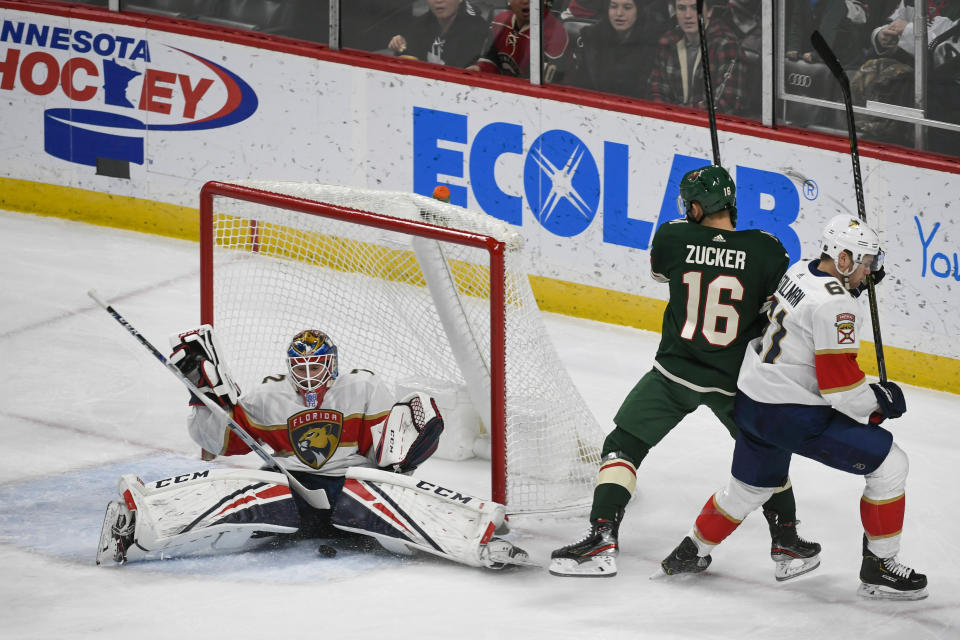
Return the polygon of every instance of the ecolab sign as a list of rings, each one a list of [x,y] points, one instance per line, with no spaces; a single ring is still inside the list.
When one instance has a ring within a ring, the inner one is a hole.
[[[429,196],[437,184],[445,181],[444,175],[467,179],[475,201],[485,213],[515,225],[523,225],[524,200],[540,226],[552,234],[563,237],[577,236],[590,226],[601,211],[603,243],[647,250],[655,229],[665,221],[677,218],[678,183],[684,172],[709,164],[708,160],[674,153],[664,192],[660,198],[657,222],[631,217],[628,205],[630,162],[630,147],[610,139],[590,147],[573,132],[557,129],[543,132],[525,149],[522,124],[497,121],[484,126],[470,138],[467,115],[414,106],[413,121],[413,191]],[[737,186],[738,228],[761,228],[777,236],[788,250],[792,263],[801,257],[800,240],[791,226],[800,212],[799,191],[791,179],[780,173],[739,165],[734,172]],[[504,153],[523,156],[523,193],[506,193],[495,177],[495,164]],[[450,185],[452,203],[468,206],[467,186]],[[809,180],[804,183],[804,197],[810,201],[820,196],[815,184]]]
[[[225,67],[191,52],[122,35],[56,26],[49,24],[3,20],[0,35],[0,91],[23,91],[34,96],[62,97],[62,107],[47,108],[43,113],[44,151],[60,159],[84,165],[96,166],[99,159],[144,164],[144,136],[147,131],[194,131],[229,126],[249,118],[258,108],[258,99],[251,86]],[[159,63],[152,58],[158,48],[163,52]],[[86,104],[99,108],[77,108],[77,103]]]

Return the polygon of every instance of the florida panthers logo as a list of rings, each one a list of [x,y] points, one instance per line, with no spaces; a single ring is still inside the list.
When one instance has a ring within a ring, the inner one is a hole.
[[[293,415],[288,420],[288,432],[292,451],[301,462],[314,469],[319,469],[329,460],[339,446],[342,433],[343,419],[341,412],[324,409],[310,409]]]

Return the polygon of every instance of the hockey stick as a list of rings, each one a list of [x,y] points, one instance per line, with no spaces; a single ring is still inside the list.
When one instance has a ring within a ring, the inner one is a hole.
[[[860,168],[857,138],[849,79],[838,59],[819,31],[814,31],[811,35],[811,43],[840,85],[844,100],[856,199],[860,221],[866,222],[865,201]],[[887,381],[874,280],[871,273],[866,278],[869,308],[873,332],[879,378],[882,383]]]
[[[713,162],[715,166],[721,166],[714,100],[708,53],[705,34],[705,25],[703,15],[703,8],[704,0],[697,0],[696,5],[698,16],[698,28],[700,41],[701,59],[703,67],[704,88],[707,107],[713,155]]]
[[[325,490],[310,490],[305,487],[286,469],[282,466],[219,405],[204,394],[148,340],[119,313],[111,306],[101,299],[95,290],[91,289],[87,293],[95,302],[105,310],[176,377],[196,397],[211,411],[226,422],[228,428],[235,434],[270,467],[284,474],[287,478],[290,486],[311,506],[318,509],[331,509]]]

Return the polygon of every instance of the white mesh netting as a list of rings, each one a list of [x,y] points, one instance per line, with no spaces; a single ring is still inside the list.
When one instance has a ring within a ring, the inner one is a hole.
[[[481,389],[474,366],[464,363],[464,350],[472,353],[487,377],[490,365],[490,292],[488,251],[453,243],[416,240],[410,235],[285,209],[275,203],[262,204],[218,196],[214,210],[213,318],[225,357],[242,390],[286,370],[283,355],[291,337],[307,327],[325,331],[338,346],[341,372],[355,368],[370,369],[393,385],[411,379],[468,387],[478,413],[489,421],[489,390]],[[413,194],[300,183],[243,181],[241,186],[495,237],[507,244],[505,289],[506,327],[506,502],[510,513],[558,511],[590,504],[604,435],[562,366],[544,326],[523,265],[522,238],[506,224],[482,214]],[[438,246],[457,288],[453,299],[438,297],[433,277],[429,288],[420,262],[430,257]],[[451,311],[438,313],[437,304]]]

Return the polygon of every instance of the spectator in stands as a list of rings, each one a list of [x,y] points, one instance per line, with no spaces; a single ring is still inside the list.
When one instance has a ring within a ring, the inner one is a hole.
[[[871,56],[851,77],[851,92],[855,104],[863,105],[867,100],[906,106],[914,106],[914,54],[915,50],[914,29],[915,4],[913,0],[901,0],[885,24],[874,29],[870,36]],[[935,51],[943,37],[947,37],[960,17],[960,0],[941,0],[928,3],[927,28],[928,45]],[[865,137],[890,143],[908,145],[912,142],[913,126],[887,118],[867,116],[857,120],[858,130]],[[927,68],[935,90],[948,89],[949,83],[944,83],[935,64]],[[928,57],[928,64],[935,61]],[[947,95],[954,93],[948,90]]]
[[[560,19],[564,21],[571,20],[581,21],[585,20],[589,21],[602,19],[604,0],[570,0],[560,14]]]
[[[383,51],[385,45],[396,32],[396,23],[406,24],[412,19],[414,0],[341,0],[340,5],[341,35],[341,46],[366,51]]]
[[[960,20],[948,30],[939,36],[931,44],[931,48],[933,60],[932,69],[928,77],[927,113],[930,118],[953,123],[960,124]],[[960,157],[960,134],[950,131],[938,130],[934,135],[928,135],[928,149]]]
[[[847,0],[840,2],[833,0],[789,0],[786,4],[787,17],[786,50],[786,58],[793,61],[819,62],[817,55],[813,50],[809,35],[815,30],[819,30],[842,64],[848,68],[856,68],[866,59],[866,49],[868,38],[869,17],[873,8],[868,0]],[[877,0],[872,4],[877,5]]]
[[[696,5],[696,0],[675,0],[677,26],[669,31],[659,40],[648,83],[651,100],[702,109],[706,108]],[[741,115],[745,89],[745,57],[738,41],[735,28],[731,25],[728,7],[719,0],[704,0],[703,7],[714,101],[717,113]]]
[[[657,38],[662,32],[657,29],[655,21],[644,19],[643,11],[655,3],[647,1],[640,5],[643,0],[604,0],[604,19],[594,25],[585,27],[581,30],[574,53],[576,73],[572,83],[579,87],[632,97],[646,97],[646,84],[644,80],[649,76]]]
[[[759,53],[761,49],[762,35],[762,26],[761,22],[762,14],[761,0],[729,0],[729,7],[731,23],[736,27],[740,43],[742,48]]]
[[[496,15],[491,23],[488,36],[479,59],[470,69],[524,78],[529,78],[530,16],[530,0],[509,0],[509,9]],[[571,57],[568,35],[562,24],[550,11],[551,0],[544,0],[542,19],[542,82],[547,83],[561,81]]]
[[[488,23],[478,13],[470,3],[463,0],[428,0],[428,11],[412,20],[404,29],[390,40],[388,48],[403,57],[424,60],[433,63],[459,67],[465,67],[475,62],[489,31]]]
[[[914,24],[915,4],[914,0],[901,0],[885,25],[875,28],[871,35],[871,43],[876,54],[880,56],[894,57],[905,63],[912,64],[914,55]],[[928,3],[927,30],[928,43],[932,43],[937,37],[947,31],[960,17],[960,0],[940,0]]]

